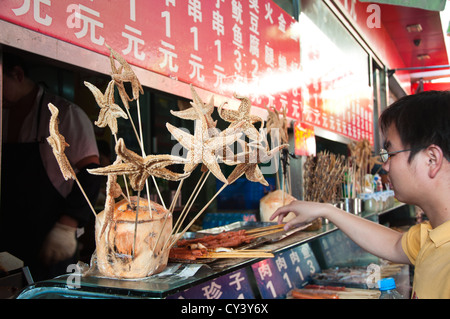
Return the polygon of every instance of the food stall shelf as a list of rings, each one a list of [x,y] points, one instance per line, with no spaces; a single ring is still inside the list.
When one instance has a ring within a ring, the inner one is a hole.
[[[144,279],[130,280],[105,278],[94,276],[81,276],[80,270],[48,280],[35,283],[27,287],[18,295],[18,299],[52,298],[134,298],[143,298],[156,299],[167,298],[175,294],[220,277],[241,270],[247,271],[254,265],[264,260],[260,258],[251,258],[247,259],[218,259],[209,263],[182,263],[169,263],[166,269],[161,273]],[[320,238],[336,231],[337,227],[331,223],[323,223],[321,229],[314,231],[300,231],[278,241],[265,243],[260,248],[269,249],[276,255],[291,250]],[[375,219],[385,211],[376,213],[362,213],[362,218]],[[397,203],[391,210],[397,209],[405,204]],[[262,297],[257,291],[254,298]],[[250,275],[246,280],[255,281]],[[253,281],[251,286],[256,286]]]

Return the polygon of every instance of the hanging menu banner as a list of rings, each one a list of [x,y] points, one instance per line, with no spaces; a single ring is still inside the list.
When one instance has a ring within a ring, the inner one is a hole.
[[[252,267],[259,291],[263,299],[274,299],[285,298],[290,291],[295,288],[301,288],[308,283],[311,279],[312,274],[322,271],[308,243],[294,248],[276,254],[274,258],[266,259],[260,262],[253,264]]]
[[[342,49],[326,35],[305,14],[301,14],[299,21],[301,30],[308,30],[308,32],[302,32],[301,37],[302,50],[301,54],[303,78],[306,87],[302,91],[303,102],[302,107],[302,121],[307,124],[323,128],[354,140],[368,139],[373,145],[373,90],[368,83],[367,56],[360,47]]]
[[[298,22],[271,0],[164,0],[157,1],[137,0],[80,0],[76,2],[49,0],[2,0],[0,8],[0,19],[108,56],[107,44],[121,54],[132,64],[182,82],[189,83],[220,95],[232,97],[234,93],[250,97],[253,106],[263,108],[273,106],[280,111],[284,107],[288,118],[328,130],[355,140],[366,139],[373,143],[373,118],[372,89],[367,85],[367,68],[361,68],[350,56],[335,45],[302,13]]]
[[[158,1],[138,0],[80,0],[76,2],[49,0],[2,0],[0,8],[0,18],[13,23],[108,56],[107,44],[113,48],[133,64],[178,80],[230,97],[235,93],[251,97],[252,105],[260,107],[274,106],[279,110],[283,107],[287,107],[287,117],[300,120],[301,112],[301,96],[295,76],[299,69],[300,47],[298,36],[298,23],[271,0],[162,0]]]

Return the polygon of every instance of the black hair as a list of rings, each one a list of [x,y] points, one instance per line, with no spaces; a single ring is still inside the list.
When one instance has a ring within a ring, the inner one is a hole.
[[[17,66],[22,68],[24,72],[25,76],[28,76],[28,71],[29,67],[25,60],[20,56],[7,52],[3,52],[2,60],[3,68],[3,72],[7,75],[11,75],[15,66],[16,67]]]
[[[412,149],[409,157],[409,161],[422,149],[434,144],[441,148],[446,159],[450,161],[450,91],[426,91],[418,94],[405,96],[393,103],[383,111],[379,119],[379,123],[381,131],[385,135],[390,126],[394,124],[397,130],[402,143],[406,147]]]

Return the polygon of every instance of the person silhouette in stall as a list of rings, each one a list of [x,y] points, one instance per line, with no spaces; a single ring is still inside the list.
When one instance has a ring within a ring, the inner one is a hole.
[[[0,251],[6,251],[22,260],[29,269],[35,281],[47,279],[68,272],[68,266],[77,262],[77,230],[87,224],[92,215],[92,211],[74,180],[65,181],[46,138],[49,136],[49,122],[51,114],[48,108],[48,103],[53,103],[59,110],[59,130],[70,146],[66,148],[65,153],[76,173],[79,181],[92,203],[96,200],[100,186],[100,177],[88,173],[86,169],[99,167],[99,156],[92,123],[80,107],[56,95],[52,94],[36,83],[28,76],[27,67],[21,57],[8,53],[3,53],[3,76],[2,80],[3,90],[2,127],[0,215]]]

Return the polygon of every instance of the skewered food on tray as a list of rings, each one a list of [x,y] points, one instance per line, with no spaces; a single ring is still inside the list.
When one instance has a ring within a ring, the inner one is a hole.
[[[288,294],[288,298],[299,299],[378,299],[380,294],[379,290],[369,289],[350,288],[342,286],[334,286],[312,285],[308,285],[301,289],[294,289]]]
[[[248,244],[256,243],[256,240],[262,237],[284,232],[283,224],[277,224],[268,226],[251,229],[244,229],[225,231],[215,234],[208,234],[200,237],[187,239],[181,239],[177,241],[176,245],[171,248],[169,255],[170,260],[196,260],[202,258],[230,258],[273,257],[273,255],[265,250],[243,249]]]

